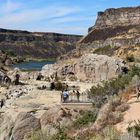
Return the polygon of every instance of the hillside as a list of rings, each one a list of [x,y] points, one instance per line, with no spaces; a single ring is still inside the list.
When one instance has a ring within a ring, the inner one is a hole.
[[[54,33],[50,33],[34,32],[23,31],[15,30],[0,29],[0,50],[2,50],[8,53],[9,55],[14,56],[19,56],[27,58],[45,58],[43,59],[51,58],[55,58],[60,55],[70,51],[71,50],[75,49],[76,45],[76,42],[82,37],[78,35],[70,35]]]

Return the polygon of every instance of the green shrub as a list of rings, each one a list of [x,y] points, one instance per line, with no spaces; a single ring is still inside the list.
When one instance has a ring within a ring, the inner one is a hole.
[[[133,126],[129,126],[131,125],[130,123],[127,129],[129,133],[133,132],[136,138],[137,137],[139,140],[140,138],[140,121],[138,120],[139,121],[134,121],[134,125]]]
[[[140,68],[134,65],[133,65],[130,72],[129,73],[131,77],[134,77],[136,74],[139,78],[140,76]]]
[[[30,140],[52,140],[51,135],[50,137],[48,133],[45,133],[40,130],[41,131],[33,132],[33,133],[31,137],[32,138],[27,139]]]
[[[41,130],[37,132],[33,132],[32,136],[30,136],[32,137],[27,140],[74,140],[72,138],[68,137],[66,133],[65,134],[65,129],[63,128],[57,127],[58,129],[58,133],[53,135],[51,135],[46,132],[41,131]]]
[[[61,81],[56,81],[58,82],[55,82],[55,90],[59,90],[62,91],[63,89],[63,83],[59,82]]]
[[[101,48],[97,48],[94,52],[94,53],[99,54],[109,55],[112,54],[112,50],[110,45],[106,46],[105,46]]]
[[[120,140],[120,134],[114,127],[110,125],[111,126],[107,126],[100,132],[98,132],[100,133],[96,135],[89,140]]]
[[[134,55],[131,55],[126,57],[127,62],[135,62],[135,60]]]
[[[74,127],[76,128],[80,128],[82,126],[86,125],[90,123],[94,123],[97,117],[98,111],[99,110],[95,109],[91,111],[87,111],[82,114],[81,115],[81,116],[76,119],[73,124]]]

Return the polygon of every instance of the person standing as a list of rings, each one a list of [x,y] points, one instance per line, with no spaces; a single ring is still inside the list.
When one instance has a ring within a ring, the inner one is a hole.
[[[64,103],[68,101],[69,97],[69,93],[67,89],[66,88],[63,92],[63,101]]]
[[[140,85],[137,85],[136,87],[137,99],[139,99],[140,95]]]
[[[79,103],[80,99],[80,93],[77,89],[76,96],[77,96],[77,100]]]

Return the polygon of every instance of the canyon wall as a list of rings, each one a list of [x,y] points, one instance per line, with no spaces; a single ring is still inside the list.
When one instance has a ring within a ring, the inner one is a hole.
[[[50,33],[34,32],[23,31],[15,30],[0,29],[0,50],[2,50],[6,52],[10,55],[15,56],[21,56],[26,58],[30,57],[31,58],[55,58],[62,54],[64,54],[76,48],[76,42],[82,37],[78,35],[70,35],[54,33]]]
[[[116,45],[119,44],[119,46],[124,45],[131,45],[130,41],[131,42],[137,44],[135,43],[140,43],[140,6],[136,7],[124,8],[113,9],[115,8],[108,9],[103,12],[98,12],[98,14],[96,22],[94,26],[89,28],[89,32],[88,35],[81,39],[80,43],[83,44],[87,44],[87,43],[91,44],[91,43],[95,44],[95,47],[98,43],[101,45],[99,46],[109,45],[113,45],[112,41],[108,41],[107,39],[114,40],[114,42],[118,42],[119,43],[115,43],[114,46],[118,46]],[[103,43],[97,42],[98,41],[106,41]],[[127,40],[128,41],[123,41],[123,40]],[[96,44],[95,42],[96,41]]]

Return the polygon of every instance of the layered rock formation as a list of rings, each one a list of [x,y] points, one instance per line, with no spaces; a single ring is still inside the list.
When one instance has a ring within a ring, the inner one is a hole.
[[[115,37],[122,34],[127,33],[133,32],[134,33],[139,32],[140,22],[140,6],[138,7],[129,8],[125,8],[113,9],[113,8],[105,10],[104,12],[98,12],[98,16],[95,24],[93,27],[89,28],[89,34],[81,40],[81,43],[91,43],[96,40],[105,40],[108,38]],[[138,38],[136,43],[140,42]],[[132,29],[133,29],[134,27],[135,31],[129,30]]]
[[[111,54],[106,53],[98,53],[101,54],[105,54],[105,55],[121,57],[121,58],[126,59],[127,56],[134,55],[139,61],[140,57],[140,10],[140,6],[136,7],[124,8],[113,9],[115,8],[108,9],[103,12],[98,12],[97,20],[96,21],[95,25],[89,28],[89,33],[85,36],[78,42],[75,50],[73,50],[65,55],[63,55],[58,59],[60,60],[72,58],[78,58],[82,56],[83,54],[88,53],[96,53],[96,51],[95,50],[99,48],[103,48],[107,46],[110,46]]]
[[[12,56],[21,56],[26,58],[30,57],[31,58],[55,58],[60,55],[65,53],[73,49],[75,49],[76,45],[76,43],[81,37],[82,36],[74,35],[69,35],[54,33],[48,33],[34,32],[20,31],[16,30],[12,30],[0,29],[0,49],[5,51],[8,53]]]

